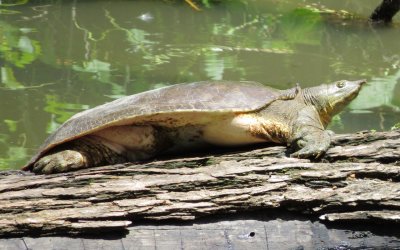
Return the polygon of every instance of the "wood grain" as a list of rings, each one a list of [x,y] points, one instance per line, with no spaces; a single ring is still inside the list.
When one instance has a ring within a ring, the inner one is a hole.
[[[87,169],[71,173],[48,175],[36,175],[20,171],[3,172],[0,176],[0,236],[53,235],[72,235],[124,230],[129,226],[134,226],[137,221],[158,221],[163,220],[190,221],[206,216],[259,210],[264,211],[288,211],[305,214],[311,219],[318,219],[328,221],[359,221],[398,224],[400,217],[400,169],[400,130],[387,132],[365,132],[335,136],[332,147],[321,161],[316,162],[286,157],[286,149],[280,146],[225,153],[217,155],[210,155],[155,161],[139,164],[123,164]]]

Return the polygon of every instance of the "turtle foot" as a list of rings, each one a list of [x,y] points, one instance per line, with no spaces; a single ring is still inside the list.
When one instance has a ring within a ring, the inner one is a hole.
[[[310,149],[305,147],[298,151],[290,155],[290,157],[297,158],[311,158],[318,159],[322,157],[325,154],[326,150],[320,150]]]
[[[33,167],[33,172],[37,173],[46,174],[66,172],[86,167],[86,161],[84,156],[80,152],[73,150],[63,150],[43,157],[36,162]]]
[[[299,150],[291,154],[290,157],[299,158],[309,158],[318,159],[322,157],[326,152],[328,149],[330,145],[330,135],[328,131],[324,131],[320,133],[308,134],[304,136],[300,139],[296,141],[295,147],[299,149]]]

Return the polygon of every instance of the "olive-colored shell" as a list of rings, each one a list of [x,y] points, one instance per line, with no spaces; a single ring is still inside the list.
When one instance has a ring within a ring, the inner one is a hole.
[[[121,98],[85,111],[76,114],[59,127],[54,133],[50,135],[40,148],[38,152],[24,168],[28,168],[34,163],[46,152],[56,146],[102,129],[112,126],[135,124],[135,121],[139,119],[141,124],[146,124],[146,117],[154,117],[160,114],[164,116],[172,117],[179,113],[199,113],[203,115],[218,113],[249,112],[259,109],[278,99],[292,99],[297,93],[297,88],[284,91],[274,89],[266,86],[260,83],[244,81],[235,82],[227,81],[205,81],[192,83],[174,85],[137,94]]]

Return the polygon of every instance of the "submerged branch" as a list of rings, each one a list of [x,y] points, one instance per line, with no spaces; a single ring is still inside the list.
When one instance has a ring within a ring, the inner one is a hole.
[[[389,23],[393,20],[392,19],[400,9],[400,0],[383,0],[379,6],[374,10],[369,19],[373,22],[378,22]]]
[[[191,0],[185,0],[186,3],[189,4],[190,7],[197,11],[198,11],[202,10]]]

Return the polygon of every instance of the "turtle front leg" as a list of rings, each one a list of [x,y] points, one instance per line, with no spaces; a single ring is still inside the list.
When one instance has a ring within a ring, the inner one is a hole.
[[[293,142],[296,145],[292,145],[299,149],[299,150],[295,152],[290,155],[291,157],[300,158],[313,158],[317,159],[318,158],[325,154],[329,147],[331,142],[331,136],[329,131],[321,130],[310,131],[310,127],[306,130],[308,131],[300,132],[297,138],[295,138]]]
[[[298,150],[290,155],[291,157],[302,158],[320,158],[324,154],[325,154],[329,147],[331,142],[331,135],[333,132],[324,129],[323,125],[320,121],[319,117],[315,110],[311,108],[306,108],[299,113],[299,116],[293,127],[293,133],[292,137],[290,141],[291,146],[297,148]]]
[[[105,145],[104,143],[100,142],[98,138],[93,138],[89,136],[71,142],[66,144],[41,158],[33,165],[32,171],[36,173],[47,174],[72,171],[84,168],[126,162],[126,158]]]

